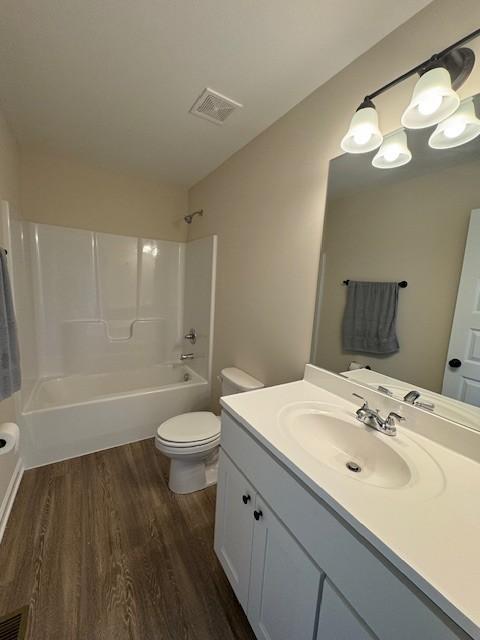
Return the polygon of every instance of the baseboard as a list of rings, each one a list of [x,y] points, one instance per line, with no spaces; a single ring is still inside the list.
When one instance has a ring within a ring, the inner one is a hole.
[[[1,543],[7,523],[14,501],[24,470],[23,460],[19,458],[7,490],[5,497],[1,506],[0,507],[0,543]]]

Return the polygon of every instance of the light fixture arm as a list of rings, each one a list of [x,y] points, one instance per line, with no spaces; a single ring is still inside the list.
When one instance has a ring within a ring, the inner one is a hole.
[[[421,75],[425,72],[437,66],[440,66],[443,59],[455,50],[461,47],[468,42],[480,36],[480,28],[467,35],[438,53],[434,54],[428,60],[424,61],[373,92],[365,96],[364,100],[358,109],[374,106],[372,100],[393,87],[401,83],[415,74]]]

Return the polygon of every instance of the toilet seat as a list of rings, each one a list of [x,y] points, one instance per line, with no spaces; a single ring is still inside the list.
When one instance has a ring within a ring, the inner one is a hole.
[[[220,437],[220,419],[211,412],[204,411],[202,412],[192,412],[178,415],[165,421],[157,429],[157,440],[166,448],[178,449],[195,448],[207,448],[216,445]]]
[[[193,458],[201,456],[204,457],[217,448],[220,443],[220,436],[213,440],[207,442],[197,443],[193,445],[178,446],[174,443],[169,443],[162,440],[157,436],[155,440],[155,445],[158,450],[168,457],[177,459],[181,458],[184,459]]]

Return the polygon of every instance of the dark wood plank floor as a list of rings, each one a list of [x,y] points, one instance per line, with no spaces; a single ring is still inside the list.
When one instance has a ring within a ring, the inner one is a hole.
[[[0,549],[0,616],[29,602],[31,609],[28,639],[33,640],[207,640],[254,639],[253,634],[213,552],[214,488],[185,496],[175,496],[167,488],[168,461],[155,450],[153,441],[148,440],[25,472]]]

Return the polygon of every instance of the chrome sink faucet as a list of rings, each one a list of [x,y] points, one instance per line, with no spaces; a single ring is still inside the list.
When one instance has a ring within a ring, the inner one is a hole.
[[[356,411],[356,419],[366,425],[386,435],[393,436],[397,434],[396,423],[406,419],[393,411],[384,419],[380,416],[378,410],[374,410],[369,407],[367,401],[361,396],[353,392],[353,395],[363,400],[363,406]]]
[[[412,390],[406,394],[403,399],[406,402],[420,408],[430,411],[434,411],[435,407],[434,402],[419,400],[421,394],[416,390]]]
[[[406,402],[410,404],[414,405],[417,400],[420,396],[419,392],[415,390],[412,390],[406,394],[403,399]]]

